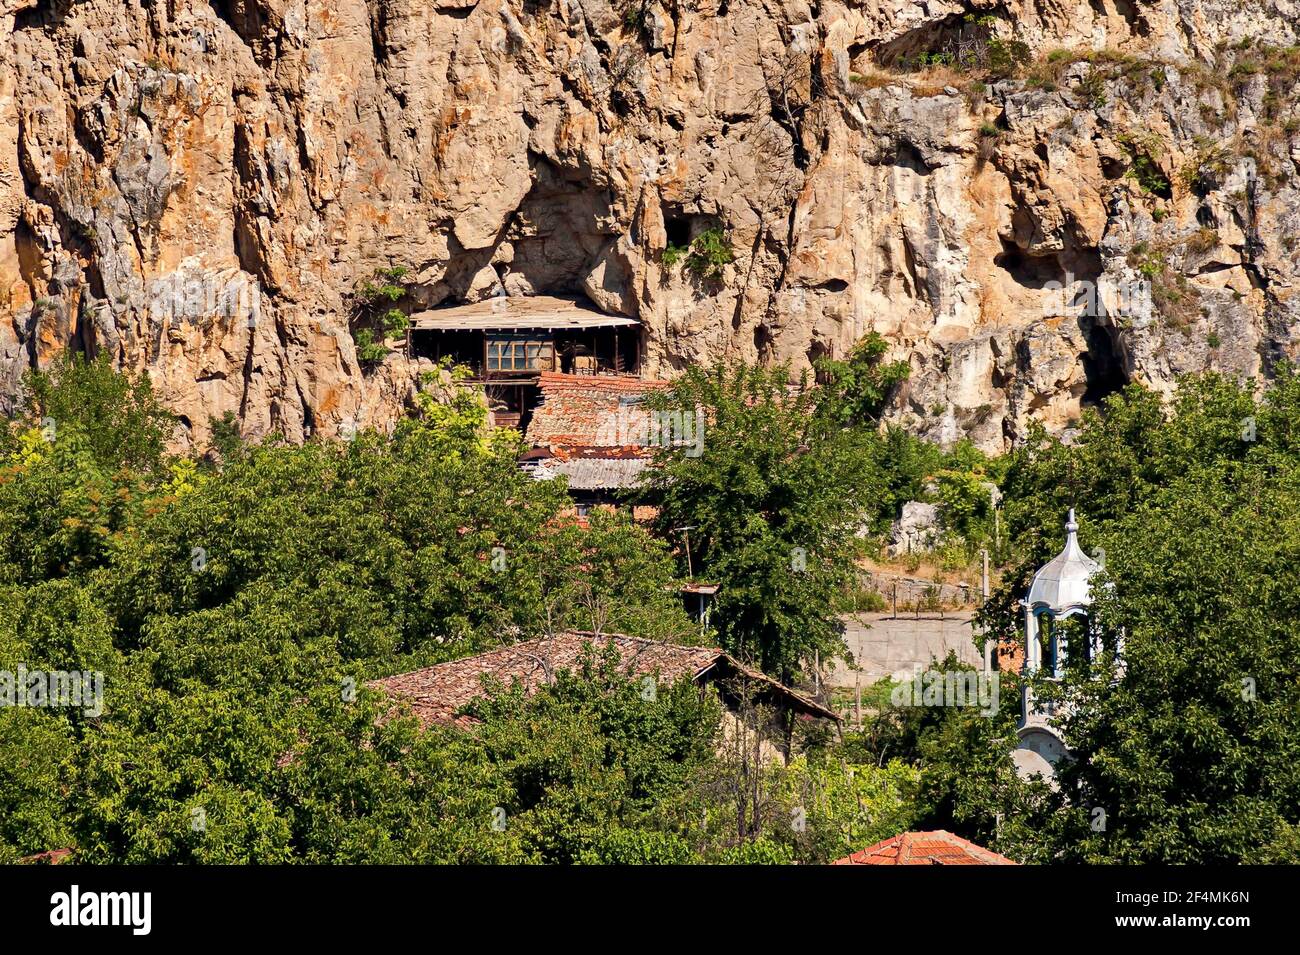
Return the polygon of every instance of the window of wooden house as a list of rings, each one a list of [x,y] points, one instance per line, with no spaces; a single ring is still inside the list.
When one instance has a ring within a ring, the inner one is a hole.
[[[553,369],[554,362],[554,349],[552,341],[522,337],[514,337],[489,339],[487,346],[487,371],[492,372],[533,372]]]

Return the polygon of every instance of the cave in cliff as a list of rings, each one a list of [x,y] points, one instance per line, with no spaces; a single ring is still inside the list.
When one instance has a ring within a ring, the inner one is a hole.
[[[1129,382],[1112,328],[1096,320],[1085,319],[1080,322],[1088,349],[1081,358],[1086,384],[1086,388],[1080,400],[1083,407],[1097,407],[1108,397],[1125,387]]]
[[[582,291],[582,283],[604,248],[616,234],[610,225],[614,220],[609,193],[592,185],[588,180],[571,177],[544,159],[536,158],[532,165],[534,180],[532,187],[506,226],[497,254],[506,290],[534,294],[576,294]]]

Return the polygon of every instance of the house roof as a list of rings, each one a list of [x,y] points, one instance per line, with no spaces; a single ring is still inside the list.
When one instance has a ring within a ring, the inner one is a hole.
[[[440,331],[477,330],[575,329],[640,325],[637,320],[621,316],[608,315],[593,308],[589,303],[573,298],[549,296],[497,296],[472,304],[436,308],[412,314],[410,320],[412,329]]]
[[[526,441],[532,447],[605,449],[642,448],[649,443],[651,419],[643,400],[648,393],[669,388],[669,382],[649,381],[631,375],[577,375],[543,372],[538,382],[542,400],[534,411],[527,429]]]
[[[425,726],[435,723],[469,727],[478,721],[460,712],[484,693],[483,678],[492,677],[507,685],[517,680],[529,695],[551,680],[559,670],[576,670],[586,648],[612,644],[620,654],[620,667],[631,676],[657,675],[660,682],[674,682],[686,675],[696,681],[737,676],[762,683],[765,689],[781,697],[788,706],[807,715],[838,720],[838,715],[760,672],[740,664],[718,648],[684,646],[618,634],[603,635],[581,631],[565,631],[554,636],[517,643],[486,653],[372,681],[368,685],[405,701],[416,718]]]
[[[1014,861],[944,830],[909,832],[882,841],[831,863],[833,865],[1017,865]]]
[[[689,582],[682,585],[680,589],[681,593],[694,593],[709,596],[713,596],[721,589],[721,585],[716,583],[698,582]]]
[[[17,860],[19,864],[40,864],[57,865],[63,863],[72,853],[72,848],[60,848],[62,849],[49,850],[39,853],[23,857]]]
[[[533,477],[538,480],[548,480],[562,476],[568,478],[568,485],[571,490],[595,490],[622,489],[634,487],[649,461],[643,457],[584,457],[569,458],[551,457],[530,468]]]

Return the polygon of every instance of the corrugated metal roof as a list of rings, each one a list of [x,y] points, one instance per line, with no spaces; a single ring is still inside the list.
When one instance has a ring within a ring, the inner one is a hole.
[[[576,299],[551,296],[498,296],[477,303],[431,309],[410,315],[411,327],[416,330],[482,330],[573,329],[640,325],[639,321],[623,316],[609,315],[583,305]]]
[[[593,457],[568,458],[551,458],[537,465],[532,469],[534,479],[548,480],[561,476],[567,477],[569,488],[575,490],[625,489],[635,486],[640,475],[649,462],[646,458],[626,457],[601,458]]]

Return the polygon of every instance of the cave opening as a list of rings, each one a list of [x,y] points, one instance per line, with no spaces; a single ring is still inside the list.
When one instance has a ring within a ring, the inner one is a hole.
[[[484,243],[481,236],[473,249],[459,250],[447,268],[452,298],[465,302],[475,300],[470,291],[475,278],[482,279],[488,265],[497,273],[497,281],[508,296],[560,295],[571,296],[584,295],[584,281],[618,232],[613,226],[612,193],[597,186],[580,172],[556,166],[541,156],[533,156],[530,161],[533,184],[496,236]]]
[[[668,245],[677,248],[684,248],[688,246],[693,238],[691,218],[686,216],[674,216],[669,213],[665,212],[664,218],[665,224],[665,231]]]
[[[994,264],[1003,270],[1021,287],[1037,290],[1044,289],[1050,283],[1063,284],[1067,276],[1057,255],[1041,256],[1031,256],[1016,246],[1003,240],[1003,252],[995,256]]]
[[[1088,351],[1081,357],[1086,383],[1085,390],[1080,403],[1085,407],[1099,407],[1111,395],[1123,389],[1129,382],[1120,353],[1110,328],[1093,320],[1082,320],[1080,324],[1085,336]]]
[[[252,50],[258,45],[261,38],[274,33],[267,21],[264,11],[256,5],[239,0],[209,0],[209,5],[215,16],[228,26],[245,46]],[[264,56],[256,58],[264,62],[265,50],[257,50]]]
[[[897,146],[895,160],[895,165],[908,169],[920,176],[927,176],[932,171],[920,152],[912,143],[900,140]]]
[[[876,62],[883,68],[915,68],[922,63],[924,55],[947,52],[968,25],[962,14],[950,14],[944,18],[904,32],[894,39],[879,45],[875,52]]]

